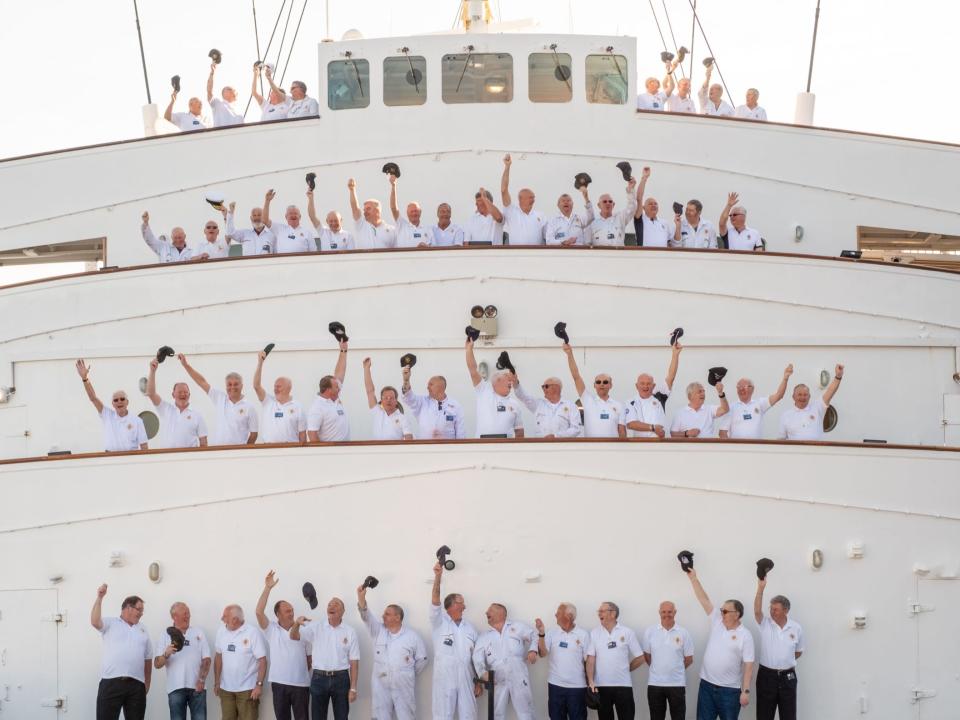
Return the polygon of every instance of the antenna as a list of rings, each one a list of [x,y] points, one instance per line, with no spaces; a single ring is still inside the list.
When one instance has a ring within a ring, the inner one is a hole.
[[[141,59],[147,97],[147,105],[152,104],[151,96],[147,74],[143,44],[140,24],[137,4],[137,0],[133,1],[135,11],[135,15]]]
[[[818,29],[818,25],[820,10],[820,0],[817,0],[817,4],[815,12],[815,22],[814,26],[811,50],[809,65],[808,76],[806,88],[806,92],[810,94],[814,60],[816,41]]]

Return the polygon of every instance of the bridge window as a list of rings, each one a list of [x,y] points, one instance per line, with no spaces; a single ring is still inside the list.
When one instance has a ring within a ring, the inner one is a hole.
[[[606,104],[623,104],[627,103],[628,83],[628,66],[626,57],[622,55],[608,54],[599,54],[586,56],[586,65],[585,88],[587,101],[591,103]]]
[[[569,102],[572,98],[572,90],[571,55],[564,53],[546,52],[530,54],[528,60],[529,84],[529,99],[533,102],[556,103]]]
[[[445,103],[455,104],[466,103],[500,103],[511,102],[513,95],[513,61],[511,55],[498,53],[462,53],[458,54],[445,55],[442,60],[442,98]]]
[[[328,75],[327,79],[328,93],[328,107],[333,110],[364,108],[370,105],[370,76],[369,61],[362,59],[349,59],[345,60],[331,61],[328,65]]]
[[[424,57],[406,55],[395,57],[388,57],[383,60],[384,104],[388,106],[401,106],[420,105],[426,103],[426,61]]]

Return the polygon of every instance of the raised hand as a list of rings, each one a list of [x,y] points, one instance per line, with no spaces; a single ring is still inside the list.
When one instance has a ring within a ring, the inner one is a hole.
[[[78,373],[82,380],[86,381],[90,370],[90,366],[85,364],[81,358],[76,361],[76,368]]]
[[[643,180],[647,180],[650,176],[651,172],[651,168],[648,166],[646,166],[642,168],[641,177]]]
[[[143,225],[149,225],[149,213],[146,211],[144,211],[141,217]]]
[[[444,568],[442,564],[438,561],[433,568],[434,575],[438,578],[442,576]]]
[[[265,198],[267,201],[271,201],[275,198],[276,194],[275,190],[274,189],[270,189],[265,193]]]
[[[786,367],[783,374],[784,379],[788,379],[792,374],[794,370],[792,363],[787,366]]]
[[[305,616],[300,616],[295,619],[295,625],[302,626],[307,623],[312,622],[312,620]]]
[[[149,365],[150,369],[155,372],[158,368],[159,364],[159,361],[155,358],[154,358],[150,361]]]
[[[838,363],[835,368],[835,377],[838,379],[842,379],[844,370],[844,365]]]
[[[188,364],[186,356],[182,353],[178,353],[176,357],[185,368]]]
[[[562,345],[562,349],[564,353],[568,356],[571,356],[573,352],[572,346],[567,343],[563,343]]]
[[[508,152],[504,157],[503,160],[503,164],[508,167],[512,164],[512,160],[511,156]]]
[[[724,393],[723,385],[721,382],[717,382],[715,387],[718,394],[719,395],[723,395]]]
[[[541,618],[535,618],[535,626],[539,634],[545,632],[545,627],[543,622]]]
[[[351,178],[348,179],[347,185],[348,189],[354,190],[355,189],[357,184],[355,179],[351,177]]]
[[[228,207],[230,215],[231,214],[233,214],[235,210],[236,205],[236,201],[231,201]]]
[[[98,587],[97,592],[97,597],[101,599],[107,594],[108,586],[106,582]]]
[[[635,177],[631,177],[627,185],[627,191],[632,193],[636,187],[637,181]]]
[[[266,588],[271,589],[276,586],[280,579],[275,576],[275,570],[270,570],[267,574],[265,578],[264,584]]]
[[[368,370],[371,366],[371,358],[367,357],[363,359],[362,364],[364,370]]]
[[[739,200],[739,195],[735,192],[730,192],[728,195],[727,204],[727,208],[729,209],[736,205]]]

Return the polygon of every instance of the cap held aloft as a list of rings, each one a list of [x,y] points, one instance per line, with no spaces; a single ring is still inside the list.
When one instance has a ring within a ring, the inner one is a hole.
[[[329,332],[334,336],[338,343],[341,342],[345,342],[349,340],[348,336],[346,334],[345,326],[341,323],[337,321],[333,321],[329,323],[328,328]]]
[[[417,363],[417,358],[415,354],[411,353],[406,353],[400,358],[400,362],[401,368],[412,368]]]
[[[682,571],[687,573],[695,566],[693,561],[694,555],[691,551],[683,550],[677,555]]]
[[[556,323],[554,327],[554,333],[556,337],[562,340],[566,344],[570,343],[569,337],[566,330],[566,323],[561,321]]]
[[[313,584],[308,581],[303,584],[302,589],[302,594],[304,598],[308,603],[311,609],[315,609],[318,605],[318,599],[316,590]]]

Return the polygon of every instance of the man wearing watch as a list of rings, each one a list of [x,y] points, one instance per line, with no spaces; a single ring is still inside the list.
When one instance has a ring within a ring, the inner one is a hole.
[[[697,706],[697,720],[737,720],[741,709],[750,703],[750,686],[755,655],[754,641],[750,631],[740,623],[745,608],[739,600],[725,600],[720,608],[715,608],[700,582],[693,567],[686,570],[696,597],[711,621],[711,630],[701,666]]]
[[[688,385],[686,391],[688,399],[688,405],[677,412],[671,425],[670,435],[675,438],[714,437],[714,420],[728,413],[729,407],[722,382],[717,382],[715,387],[720,401],[720,405],[705,405],[705,389],[701,383],[693,382]]]
[[[209,645],[202,629],[192,626],[190,622],[191,616],[189,607],[184,602],[174,602],[170,609],[172,624],[182,635],[183,643],[179,650],[168,629],[161,633],[156,643],[154,665],[156,669],[166,668],[168,705],[171,720],[186,720],[188,707],[191,720],[207,720],[205,682],[212,662]]]
[[[238,605],[230,605],[225,608],[222,618],[224,626],[218,631],[215,644],[214,673],[215,678],[214,693],[220,700],[222,720],[257,720],[259,713],[259,704],[267,669],[266,644],[262,634],[256,627],[245,623],[243,609]]]

